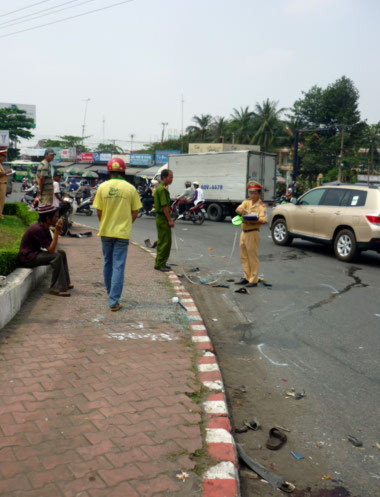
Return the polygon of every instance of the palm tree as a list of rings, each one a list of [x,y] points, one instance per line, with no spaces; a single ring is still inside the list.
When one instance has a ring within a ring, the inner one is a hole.
[[[226,119],[223,117],[216,117],[213,122],[210,128],[211,134],[212,134],[213,142],[219,142],[221,138],[225,143],[228,140],[231,134],[230,127],[230,122]]]
[[[372,125],[367,125],[367,137],[369,141],[370,168],[370,169],[373,174],[374,168],[374,155],[378,155],[377,149],[379,144],[380,144],[380,121],[379,123]]]
[[[281,130],[281,125],[280,116],[285,109],[283,108],[277,109],[278,102],[267,99],[260,104],[258,102],[255,107],[254,116],[255,131],[251,141],[251,143],[260,145],[264,151],[268,150]]]
[[[203,115],[199,116],[193,115],[192,121],[197,124],[188,126],[186,130],[190,135],[191,133],[193,139],[199,139],[200,137],[201,142],[205,142],[207,136],[210,130],[211,125],[214,118],[209,114]]]
[[[234,107],[233,112],[231,115],[231,129],[235,136],[237,142],[242,143],[249,143],[252,135],[252,122],[253,112],[250,111],[248,105],[245,109],[241,107],[240,111],[235,108]]]

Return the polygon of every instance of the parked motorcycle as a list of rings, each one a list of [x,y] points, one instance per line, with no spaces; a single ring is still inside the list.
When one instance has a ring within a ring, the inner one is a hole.
[[[78,214],[83,213],[87,215],[87,216],[91,216],[93,214],[92,205],[94,198],[95,194],[91,196],[86,198],[82,200],[80,204],[77,207],[76,213]]]
[[[77,210],[78,206],[75,197],[75,193],[73,194],[66,191],[64,198],[63,197],[64,203],[60,208],[60,215],[63,219],[63,227],[61,231],[61,236],[66,236],[68,229],[72,226],[73,222],[73,217]]]
[[[205,207],[205,203],[201,202],[199,203],[183,213],[183,217],[180,219],[185,220],[191,221],[195,224],[202,225],[205,219],[205,213],[206,215]],[[178,219],[179,215],[179,206],[182,201],[182,197],[177,197],[172,203],[171,208],[172,218],[174,221]]]

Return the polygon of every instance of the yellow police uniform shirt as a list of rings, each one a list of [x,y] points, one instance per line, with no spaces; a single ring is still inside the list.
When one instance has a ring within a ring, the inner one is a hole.
[[[7,177],[7,175],[1,175],[0,178],[0,184],[6,184],[8,180]],[[1,173],[5,173],[6,172],[1,163],[0,166],[0,171]]]
[[[139,196],[134,186],[129,183],[122,178],[118,179],[113,178],[105,182],[99,186],[92,206],[102,211],[98,236],[126,239],[130,238],[132,227],[132,211],[138,211],[142,206]]]
[[[254,229],[261,228],[261,226],[267,222],[267,215],[265,203],[260,200],[254,204],[252,202],[250,199],[246,199],[238,206],[237,210],[243,209],[249,214],[257,214],[259,222],[253,222],[247,223],[243,221],[242,226],[241,224],[243,230],[250,230]],[[244,215],[242,213],[242,218]]]

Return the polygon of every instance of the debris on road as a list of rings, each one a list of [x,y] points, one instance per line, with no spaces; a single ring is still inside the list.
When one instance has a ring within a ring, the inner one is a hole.
[[[277,428],[274,427],[269,430],[269,438],[267,442],[266,443],[266,447],[271,450],[279,450],[287,441],[287,435]]]
[[[254,479],[258,479],[258,475],[252,471],[248,470],[240,470],[240,476],[243,478]]]
[[[249,294],[248,290],[246,288],[242,287],[241,289],[240,287],[237,291],[236,289],[234,293]]]
[[[283,431],[287,432],[291,432],[291,430],[280,425],[275,425],[275,428],[277,428]]]
[[[270,484],[271,484],[273,488],[282,490],[283,491],[289,493],[294,491],[295,487],[292,483],[287,482],[282,476],[274,474],[268,470],[263,466],[252,459],[243,449],[240,444],[236,444],[239,458],[251,469]]]
[[[189,474],[185,472],[182,471],[182,472],[176,475],[177,479],[183,482],[184,484],[186,480],[189,476]]]
[[[307,396],[304,389],[302,393],[300,392],[296,392],[294,388],[293,387],[290,391],[286,392],[286,395],[290,397],[292,397],[296,400],[299,400]]]
[[[218,285],[214,285],[211,287],[216,288],[229,288],[229,285],[223,284],[216,284]]]
[[[352,443],[355,447],[361,447],[363,446],[363,442],[355,437],[350,435],[348,435],[347,440]]]
[[[300,460],[304,459],[304,456],[294,451],[290,451],[290,454],[295,458],[298,460]]]
[[[257,431],[260,429],[261,429],[261,425],[257,418],[255,416],[254,420],[250,421],[244,421],[245,426],[247,426],[250,430]]]
[[[146,239],[145,241],[144,239],[145,246],[148,248],[152,248],[152,245],[150,239]]]
[[[225,281],[229,282],[233,282],[236,280],[232,279],[228,279]]]
[[[200,268],[196,266],[197,267],[194,267],[187,272],[192,273],[200,271]]]

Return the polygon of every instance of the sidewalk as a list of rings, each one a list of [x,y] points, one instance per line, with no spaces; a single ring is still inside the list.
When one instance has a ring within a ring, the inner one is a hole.
[[[130,245],[126,268],[126,281],[122,299],[123,309],[115,313],[109,312],[102,274],[102,258],[100,242],[94,231],[92,238],[77,238],[60,239],[60,246],[67,251],[72,281],[75,287],[70,298],[60,298],[47,294],[47,282],[35,291],[17,317],[0,332],[0,496],[5,497],[160,497],[178,496],[193,497],[202,496],[202,478],[194,468],[197,462],[194,452],[202,452],[201,407],[189,399],[189,394],[199,395],[200,385],[195,381],[194,364],[196,349],[192,347],[186,317],[180,306],[171,303],[173,289],[166,275],[153,270],[153,258],[135,245]],[[189,475],[183,483],[177,476],[183,471]]]

